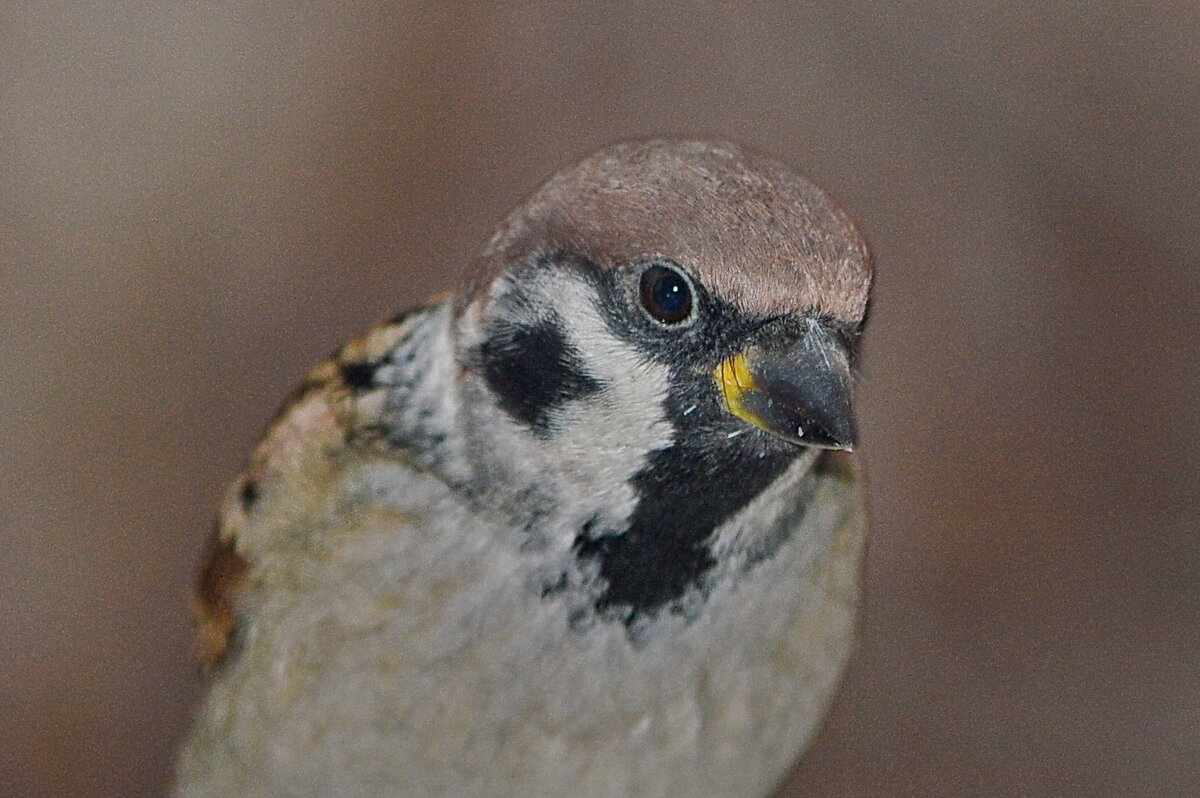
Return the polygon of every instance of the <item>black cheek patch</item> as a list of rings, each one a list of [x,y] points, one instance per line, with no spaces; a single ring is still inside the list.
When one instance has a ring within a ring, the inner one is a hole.
[[[592,395],[601,389],[601,382],[586,372],[580,353],[564,339],[557,317],[551,316],[527,325],[495,323],[478,351],[483,377],[496,396],[499,407],[514,419],[530,427],[536,433],[545,437],[551,434],[550,419],[551,412],[569,402]]]

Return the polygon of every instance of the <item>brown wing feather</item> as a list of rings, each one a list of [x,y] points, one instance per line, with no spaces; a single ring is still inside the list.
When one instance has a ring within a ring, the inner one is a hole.
[[[207,667],[216,667],[223,661],[231,646],[237,621],[236,614],[237,600],[244,586],[248,562],[236,551],[234,540],[222,540],[215,528],[196,585],[194,608],[198,628],[196,646],[198,656]]]

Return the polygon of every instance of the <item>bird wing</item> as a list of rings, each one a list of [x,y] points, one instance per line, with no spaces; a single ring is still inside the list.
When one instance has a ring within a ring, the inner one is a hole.
[[[313,368],[272,418],[244,466],[227,490],[195,584],[193,610],[197,625],[196,654],[205,667],[213,668],[223,663],[235,648],[240,614],[239,600],[254,579],[256,527],[266,525],[293,506],[304,505],[305,494],[311,493],[322,472],[334,466],[341,454],[370,437],[380,407],[383,389],[374,385],[373,376],[413,320],[411,312],[372,327]]]

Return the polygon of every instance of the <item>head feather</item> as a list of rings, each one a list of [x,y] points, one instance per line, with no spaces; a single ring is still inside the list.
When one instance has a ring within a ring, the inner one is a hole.
[[[609,268],[642,254],[664,254],[684,266],[715,294],[752,313],[771,314],[813,311],[853,324],[863,320],[873,270],[867,244],[845,212],[821,189],[783,164],[733,144],[707,141],[659,139],[621,143],[601,151],[552,177],[497,227],[482,254],[468,266],[465,284],[455,303],[460,310],[484,293],[497,274],[538,254],[567,250]]]

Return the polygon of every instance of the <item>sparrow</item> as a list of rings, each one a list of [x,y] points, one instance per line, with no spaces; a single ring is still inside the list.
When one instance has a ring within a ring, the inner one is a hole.
[[[639,796],[767,796],[812,737],[833,695],[851,646],[866,522],[852,449],[855,367],[873,272],[867,245],[846,213],[820,189],[781,163],[732,144],[688,139],[618,143],[557,174],[501,222],[452,293],[374,327],[313,369],[269,427],[226,495],[197,590],[198,648],[211,669],[209,686],[177,765],[175,796]]]

